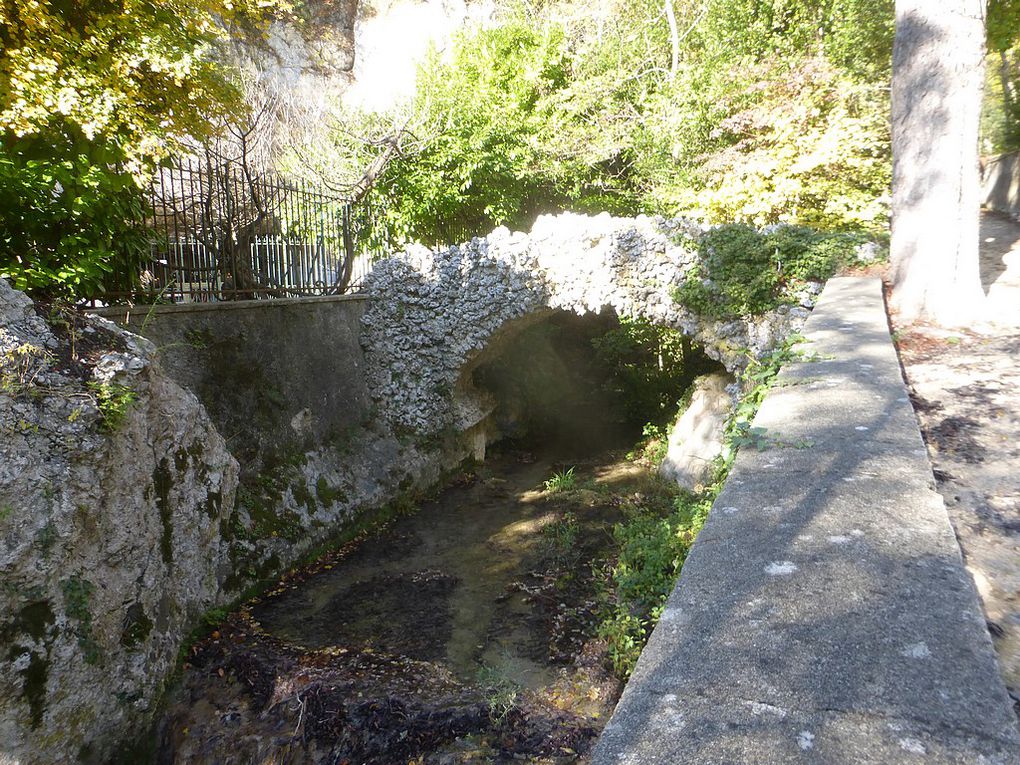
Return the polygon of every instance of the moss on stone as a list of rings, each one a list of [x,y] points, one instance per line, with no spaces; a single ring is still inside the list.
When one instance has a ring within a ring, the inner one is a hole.
[[[64,598],[65,612],[69,618],[76,623],[74,631],[78,639],[78,644],[83,652],[84,659],[87,663],[95,665],[100,663],[102,659],[102,652],[93,635],[92,625],[91,598],[95,588],[90,581],[78,575],[74,575],[61,582],[61,588]]]
[[[296,503],[304,506],[310,515],[314,515],[317,510],[317,506],[315,498],[309,490],[304,476],[300,475],[293,481],[290,487],[291,493]]]
[[[158,511],[163,530],[160,540],[160,549],[163,560],[170,567],[173,563],[173,538],[172,509],[170,501],[170,492],[173,487],[173,478],[169,466],[168,458],[163,457],[153,472],[153,487]]]
[[[346,493],[339,487],[330,486],[328,482],[324,476],[320,476],[316,483],[316,495],[320,505],[326,507],[330,506],[336,502],[346,502],[347,498]]]

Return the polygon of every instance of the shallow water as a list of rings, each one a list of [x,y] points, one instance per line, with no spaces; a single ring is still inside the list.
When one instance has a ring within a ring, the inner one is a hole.
[[[412,514],[282,580],[270,596],[250,602],[189,651],[182,682],[168,711],[162,748],[166,761],[180,764],[272,762],[318,763],[344,761],[389,765],[412,761],[430,765],[492,765],[524,761],[554,765],[584,762],[623,685],[611,670],[607,645],[597,637],[600,590],[613,549],[612,528],[628,504],[662,488],[648,468],[619,457],[598,439],[580,439],[564,447],[546,443],[544,453],[509,452],[494,457]],[[576,467],[576,485],[571,491],[549,492],[543,485],[555,472]]]
[[[480,672],[494,673],[521,687],[538,690],[554,683],[559,670],[546,660],[546,639],[533,617],[534,607],[527,595],[527,581],[541,557],[550,554],[549,529],[567,510],[543,492],[543,484],[560,466],[581,460],[512,454],[489,460],[471,484],[447,489],[439,498],[424,505],[415,515],[399,519],[385,534],[369,540],[331,569],[261,605],[253,614],[267,632],[306,647],[357,646],[443,664],[465,681],[478,681]],[[584,518],[585,507],[569,507],[580,524],[604,521],[603,517]],[[605,511],[591,508],[592,516]]]

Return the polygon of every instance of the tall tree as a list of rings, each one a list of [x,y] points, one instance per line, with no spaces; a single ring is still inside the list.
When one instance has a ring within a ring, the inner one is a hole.
[[[979,316],[984,297],[979,274],[979,206],[978,135],[984,72],[986,0],[896,0],[896,27],[893,56],[892,95],[893,200],[891,257],[894,307],[905,321],[924,319],[948,326],[965,324]]]

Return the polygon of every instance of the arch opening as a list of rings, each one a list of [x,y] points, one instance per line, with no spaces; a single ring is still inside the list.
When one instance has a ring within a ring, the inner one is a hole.
[[[550,311],[509,328],[492,341],[461,375],[460,392],[486,404],[478,408],[488,413],[475,429],[481,450],[476,449],[476,457],[484,457],[484,445],[504,441],[532,449],[539,448],[582,455],[635,444],[648,424],[665,429],[676,415],[678,404],[698,377],[725,369],[720,363],[709,358],[697,344],[677,330],[619,317],[611,307],[598,312],[579,315],[567,310]]]

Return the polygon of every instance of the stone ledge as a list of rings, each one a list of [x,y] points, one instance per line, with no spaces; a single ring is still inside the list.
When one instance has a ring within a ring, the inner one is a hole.
[[[87,312],[117,321],[127,323],[126,314],[132,314],[143,317],[151,313],[155,315],[261,309],[271,309],[334,302],[359,302],[369,300],[369,295],[354,294],[311,296],[257,300],[220,301],[203,303],[183,303],[152,305],[113,306],[85,309]]]
[[[739,457],[592,758],[595,765],[614,763],[967,762],[1006,763],[1020,760],[1020,739],[977,598],[931,473],[888,332],[879,280],[843,277],[830,281],[806,326],[807,351],[819,360],[795,363],[782,373],[754,422],[779,442],[761,451],[746,448]]]

